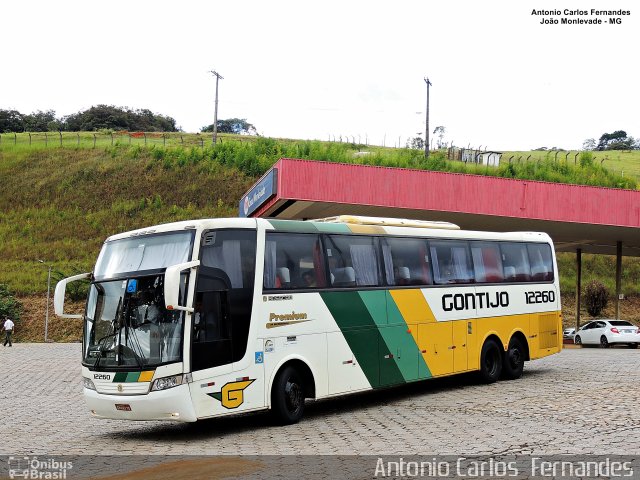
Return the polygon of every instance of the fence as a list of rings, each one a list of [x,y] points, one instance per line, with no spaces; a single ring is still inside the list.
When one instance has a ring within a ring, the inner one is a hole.
[[[447,159],[467,163],[483,163],[483,158],[491,154],[495,154],[500,156],[500,163],[518,163],[532,161],[539,162],[546,160],[561,161],[567,163],[571,163],[576,166],[580,164],[579,156],[584,151],[544,150],[535,151],[531,153],[523,154],[497,152],[492,150],[469,148],[451,146],[446,149],[447,155]],[[593,151],[591,162],[603,166],[605,161],[609,159],[608,152],[602,152],[602,155],[595,155]]]
[[[119,131],[115,132],[40,132],[8,133],[0,134],[0,147],[16,146],[37,147],[78,147],[91,148],[121,145],[140,145],[149,146],[154,145],[169,146],[198,147],[202,148],[212,144],[212,137],[208,134],[165,133],[157,132],[138,132]],[[235,135],[223,136],[219,134],[218,139],[219,144],[228,141],[253,141],[256,137]]]

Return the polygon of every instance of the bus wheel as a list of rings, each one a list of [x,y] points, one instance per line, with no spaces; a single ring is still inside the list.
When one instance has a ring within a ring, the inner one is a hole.
[[[508,380],[513,380],[521,377],[523,372],[525,355],[525,350],[521,341],[517,338],[513,337],[510,341],[507,351],[504,354],[502,377]]]
[[[304,385],[301,376],[293,366],[288,366],[279,372],[274,382],[272,390],[272,412],[277,422],[283,425],[297,423],[303,416],[305,404],[304,399]]]
[[[498,380],[501,374],[503,359],[502,350],[498,344],[493,340],[490,339],[485,342],[482,348],[480,363],[480,378],[486,383],[493,383]]]

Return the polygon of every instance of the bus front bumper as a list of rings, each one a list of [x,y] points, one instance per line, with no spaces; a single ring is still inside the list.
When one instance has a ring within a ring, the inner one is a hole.
[[[187,384],[161,391],[156,391],[141,395],[109,395],[98,393],[94,390],[84,388],[84,394],[86,403],[93,416],[99,418],[127,420],[166,420],[184,422],[193,422],[197,420],[191,399],[188,385]]]

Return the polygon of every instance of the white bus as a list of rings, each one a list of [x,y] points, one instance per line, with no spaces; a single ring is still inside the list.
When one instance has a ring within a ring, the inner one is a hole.
[[[86,402],[94,417],[115,419],[192,421],[217,416],[268,409],[283,423],[294,423],[302,417],[306,398],[319,399],[476,370],[486,382],[521,377],[524,362],[559,352],[562,343],[559,284],[553,244],[544,232],[492,233],[460,230],[453,224],[346,216],[315,221],[293,221],[249,218],[207,219],[161,225],[112,236],[105,241],[93,272],[64,279],[55,288],[55,311],[60,316],[84,318],[82,372]],[[87,278],[91,283],[84,315],[63,314],[66,283]]]

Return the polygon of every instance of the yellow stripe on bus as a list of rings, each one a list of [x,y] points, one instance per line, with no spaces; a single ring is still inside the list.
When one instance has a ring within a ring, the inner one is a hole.
[[[411,324],[432,323],[436,321],[435,317],[432,312],[421,290],[417,289],[404,289],[400,290],[391,290],[390,293],[405,321],[408,325]]]
[[[152,380],[154,373],[153,369],[152,371],[145,371],[141,372],[139,378],[138,377],[138,382],[149,382]]]

